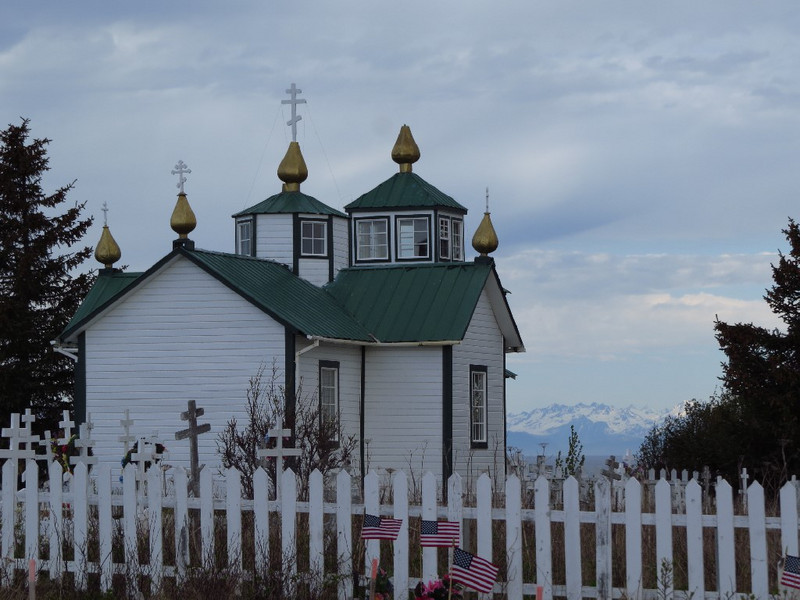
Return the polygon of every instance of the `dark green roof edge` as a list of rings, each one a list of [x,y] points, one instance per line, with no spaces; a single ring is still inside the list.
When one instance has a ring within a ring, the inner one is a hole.
[[[233,215],[234,218],[253,214],[288,214],[301,213],[331,215],[347,218],[346,214],[327,205],[313,197],[298,191],[283,191],[278,194],[271,196],[255,205]]]
[[[415,173],[396,173],[390,178],[344,207],[347,212],[359,210],[411,208],[447,208],[467,213],[467,209],[454,199],[426,181]]]

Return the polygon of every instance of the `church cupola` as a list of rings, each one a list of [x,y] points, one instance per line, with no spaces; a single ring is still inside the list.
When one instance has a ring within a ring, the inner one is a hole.
[[[104,270],[114,270],[113,264],[121,259],[121,251],[119,246],[113,237],[109,229],[107,221],[107,214],[108,210],[107,203],[104,202],[103,206],[104,218],[104,224],[100,239],[95,249],[94,255],[96,260],[104,265]]]
[[[191,171],[183,161],[180,159],[171,173],[179,176],[179,180],[176,186],[179,190],[178,198],[170,220],[170,226],[178,235],[178,239],[174,240],[173,247],[183,247],[189,249],[194,249],[194,242],[188,238],[188,234],[194,230],[197,224],[196,217],[189,204],[184,188],[186,180],[185,174],[191,173]]]

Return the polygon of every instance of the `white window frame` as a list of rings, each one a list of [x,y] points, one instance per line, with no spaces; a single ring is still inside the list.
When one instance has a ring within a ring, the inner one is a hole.
[[[430,258],[431,247],[430,232],[430,218],[427,216],[414,216],[412,217],[398,217],[396,220],[397,242],[397,256],[398,260],[403,259],[409,260]],[[418,235],[424,235],[424,242],[418,241]],[[420,253],[419,249],[424,243],[424,254]],[[408,231],[409,224],[412,228]]]
[[[254,256],[254,238],[253,234],[254,226],[254,219],[243,219],[236,222],[236,253],[240,255],[249,256]],[[247,231],[247,236],[243,235],[245,228]]]
[[[488,375],[486,366],[474,365],[470,365],[470,398],[469,402],[470,420],[470,439],[472,447],[479,447],[483,448],[487,447],[488,437]]]
[[[389,259],[389,227],[388,218],[383,217],[379,218],[367,218],[355,220],[356,235],[356,260],[361,261],[384,261]],[[375,230],[378,224],[382,225],[383,231]],[[367,231],[361,231],[365,226],[369,226]],[[383,249],[383,253],[378,252]],[[365,252],[368,248],[369,252]],[[381,242],[380,237],[383,238]]]
[[[451,219],[450,229],[451,233],[451,259],[455,261],[462,261],[464,256],[463,249],[463,219]]]
[[[302,220],[300,224],[301,234],[301,256],[327,256],[327,250],[328,246],[327,237],[328,225],[327,221],[313,220]],[[308,252],[305,247],[306,242],[310,242],[312,251]],[[321,242],[321,251],[316,251],[315,246]]]
[[[451,219],[448,217],[439,217],[439,259],[450,259],[450,227]]]
[[[319,361],[319,400],[320,420],[333,419],[335,423],[338,423],[339,415],[339,363],[332,361]],[[334,435],[334,441],[338,441],[338,431]],[[332,378],[325,382],[326,376]]]

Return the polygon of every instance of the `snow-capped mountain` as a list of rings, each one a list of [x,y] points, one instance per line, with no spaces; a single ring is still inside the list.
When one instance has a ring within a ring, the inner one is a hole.
[[[595,403],[572,405],[554,404],[524,412],[507,414],[508,445],[521,449],[526,456],[534,456],[542,452],[541,444],[546,444],[545,455],[556,455],[559,450],[565,455],[567,451],[571,424],[576,429],[585,455],[610,455],[623,456],[628,449],[632,454],[637,451],[646,435],[654,425],[661,422],[669,414],[674,414],[675,410],[658,410],[646,407],[629,406],[624,408]]]

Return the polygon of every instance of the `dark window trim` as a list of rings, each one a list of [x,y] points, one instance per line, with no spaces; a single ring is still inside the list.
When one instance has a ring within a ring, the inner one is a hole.
[[[391,262],[392,258],[392,250],[391,237],[392,235],[390,217],[386,215],[378,216],[366,216],[352,219],[352,224],[353,256],[353,264],[370,264]],[[358,223],[361,221],[375,221],[382,220],[386,222],[387,248],[387,258],[360,259],[358,256],[359,243],[358,236]]]
[[[489,385],[488,370],[486,365],[478,365],[470,364],[469,371],[468,394],[469,426],[469,431],[470,447],[473,449],[488,449],[488,441]],[[483,372],[485,375],[485,395],[484,399],[485,421],[484,422],[486,441],[473,441],[472,389],[472,374],[475,372]]]
[[[318,362],[318,384],[317,386],[318,392],[319,412],[320,424],[323,417],[322,400],[322,395],[321,391],[322,387],[322,369],[335,369],[336,373],[336,397],[335,401],[336,405],[336,416],[337,422],[340,422],[340,409],[341,405],[340,401],[341,395],[341,382],[340,361],[320,360]],[[336,441],[338,446],[338,437]]]
[[[403,214],[394,216],[394,245],[396,262],[409,262],[432,261],[432,252],[431,247],[432,243],[431,226],[431,213],[422,213],[420,214]],[[428,251],[426,256],[421,257],[400,258],[400,244],[399,239],[400,231],[398,221],[404,219],[424,219],[427,221],[428,237]]]
[[[243,256],[256,256],[256,233],[255,218],[252,216],[248,217],[235,219],[235,254]],[[240,237],[239,226],[244,223],[250,223],[251,234],[250,237],[250,254],[244,254],[240,253]]]
[[[455,262],[463,262],[465,259],[464,242],[465,233],[463,217],[450,217],[450,261]],[[460,258],[454,258],[453,245],[453,223],[458,221],[461,225],[461,239],[459,245]]]

